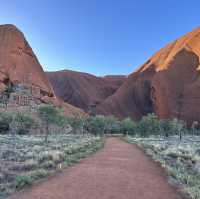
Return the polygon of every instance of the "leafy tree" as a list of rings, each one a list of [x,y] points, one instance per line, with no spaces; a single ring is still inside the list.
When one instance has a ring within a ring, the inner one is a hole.
[[[25,134],[29,132],[31,128],[37,125],[35,120],[29,115],[24,113],[19,112],[17,113],[16,114],[14,118],[16,122],[17,126],[17,134]]]
[[[86,123],[86,117],[80,114],[76,114],[68,118],[68,121],[72,128],[74,132],[75,133],[79,133],[79,132],[83,133],[84,131],[84,130]]]
[[[121,121],[121,130],[125,136],[126,133],[126,135],[129,134],[133,135],[136,131],[137,126],[135,122],[129,118],[127,118]]]
[[[170,134],[173,134],[173,125],[171,121],[172,120],[167,119],[164,119],[160,120],[160,133],[165,135],[165,137],[169,137]]]
[[[180,140],[182,140],[182,134],[183,132],[186,128],[186,124],[183,120],[179,120],[176,118],[175,117],[172,121],[173,129],[175,133],[179,135]]]
[[[143,116],[141,120],[138,125],[138,129],[142,136],[147,136],[151,134],[158,134],[160,129],[158,117],[153,113],[149,114],[147,116]]]
[[[9,130],[9,124],[11,123],[13,114],[12,113],[4,112],[0,112],[0,133],[4,134],[8,132]]]
[[[48,136],[50,133],[49,127],[51,123],[52,124],[59,125],[60,119],[59,121],[60,117],[60,113],[59,110],[54,107],[55,106],[49,105],[44,105],[39,107],[38,112],[39,116],[42,121],[44,126],[45,126],[45,142],[47,142],[48,138]]]
[[[198,129],[199,125],[198,121],[194,121],[192,124],[191,128],[192,130],[192,134],[195,135]]]
[[[88,118],[87,124],[89,132],[96,135],[99,134],[103,134],[105,133],[106,125],[106,120],[104,116],[100,115],[96,115],[96,116]]]
[[[118,120],[113,116],[106,116],[108,117],[104,117],[105,127],[105,133],[116,133],[120,131],[120,124]]]

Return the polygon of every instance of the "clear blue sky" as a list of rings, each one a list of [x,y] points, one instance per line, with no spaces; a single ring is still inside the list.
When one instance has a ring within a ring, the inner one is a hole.
[[[22,30],[37,56],[45,71],[46,70],[54,70],[69,69],[83,71],[98,75],[113,74],[127,74],[134,71],[140,65],[150,56],[161,47],[185,33],[200,25],[200,16],[199,12],[200,4],[200,0],[108,0],[0,0],[0,24],[10,23],[16,25]]]

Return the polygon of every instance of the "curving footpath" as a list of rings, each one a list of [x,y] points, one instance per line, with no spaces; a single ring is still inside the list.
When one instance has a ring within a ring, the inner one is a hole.
[[[140,150],[135,146],[124,142],[116,138],[108,138],[103,149],[90,157],[83,160],[78,164],[67,169],[43,182],[19,192],[8,198],[10,199],[182,199],[182,198],[175,188],[169,185],[162,169]]]

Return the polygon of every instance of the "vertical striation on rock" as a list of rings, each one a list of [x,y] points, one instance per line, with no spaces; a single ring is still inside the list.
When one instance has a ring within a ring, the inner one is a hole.
[[[200,94],[199,90],[200,86],[200,69],[199,65],[200,49],[200,28],[198,28],[180,38],[161,49],[148,60],[135,72],[129,75],[128,79],[123,84],[113,95],[109,97],[96,108],[98,113],[107,115],[112,114],[121,118],[128,117],[139,120],[143,115],[152,112],[156,113],[160,118],[172,118],[174,117],[185,120],[189,123],[196,121],[200,121]]]

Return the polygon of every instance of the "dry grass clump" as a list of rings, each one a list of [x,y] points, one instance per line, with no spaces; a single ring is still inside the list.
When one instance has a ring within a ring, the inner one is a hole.
[[[50,160],[55,163],[59,163],[63,161],[64,161],[65,157],[65,153],[57,150],[52,150],[50,151],[44,151],[39,154],[38,159],[40,163],[47,161],[51,161]]]

